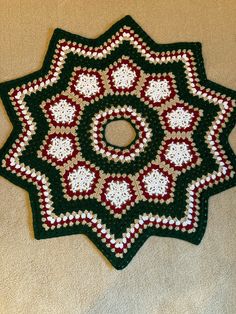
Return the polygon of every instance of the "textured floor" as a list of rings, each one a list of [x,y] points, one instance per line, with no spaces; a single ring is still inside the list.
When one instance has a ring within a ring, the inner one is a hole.
[[[0,177],[0,314],[17,314],[21,313],[38,314],[44,313],[59,314],[87,313],[92,314],[155,313],[160,314],[236,314],[236,252],[235,248],[236,238],[235,226],[236,214],[236,187],[211,198],[209,204],[209,219],[206,233],[201,244],[196,246],[180,240],[154,237],[149,239],[126,269],[117,272],[85,236],[78,235],[54,239],[39,241],[33,239],[31,212],[28,193]],[[58,27],[91,38],[97,37],[126,14],[130,14],[153,39],[161,43],[180,41],[200,41],[203,45],[203,51],[208,78],[225,86],[236,89],[236,19],[236,2],[227,0],[217,1],[191,1],[161,1],[157,0],[135,1],[102,1],[82,0],[66,1],[0,0],[0,81],[17,78],[40,68],[51,36],[54,28]],[[0,146],[4,143],[11,130],[11,125],[0,102]],[[230,135],[230,142],[236,151],[236,131]]]

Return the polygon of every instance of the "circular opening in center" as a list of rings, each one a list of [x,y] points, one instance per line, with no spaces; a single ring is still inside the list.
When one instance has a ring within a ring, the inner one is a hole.
[[[105,138],[108,143],[114,146],[121,147],[126,147],[130,145],[134,140],[136,136],[136,132],[134,128],[131,124],[131,123],[125,120],[117,120],[109,122],[106,126],[105,131]]]

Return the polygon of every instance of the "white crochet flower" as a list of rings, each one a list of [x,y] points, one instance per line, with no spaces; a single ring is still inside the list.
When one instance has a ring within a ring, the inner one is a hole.
[[[114,80],[114,84],[116,88],[122,88],[120,89],[130,88],[133,84],[136,77],[136,74],[127,64],[123,64],[121,67],[116,70],[112,72],[112,76]]]
[[[50,110],[52,113],[52,115],[57,123],[71,123],[73,120],[76,109],[75,107],[70,104],[64,99],[62,100],[61,100],[57,103],[56,103],[51,106],[50,105]]]
[[[180,166],[184,164],[184,163],[188,163],[192,158],[192,156],[189,151],[188,146],[186,143],[182,143],[176,142],[178,143],[173,143],[169,145],[168,150],[167,148],[166,158],[172,162],[177,166]]]
[[[75,89],[85,96],[86,97],[90,98],[92,96],[96,95],[100,90],[98,79],[96,76],[97,75],[82,74],[84,73],[80,74],[76,84]]]
[[[145,95],[151,99],[152,101],[157,102],[161,100],[162,99],[164,99],[170,95],[170,89],[169,84],[167,80],[151,80],[149,84],[145,93]]]
[[[193,117],[193,113],[189,113],[191,112],[185,110],[182,108],[178,108],[168,113],[167,116],[171,128],[185,128],[189,127]]]
[[[145,184],[146,189],[149,195],[160,195],[164,196],[166,194],[167,186],[168,182],[169,182],[168,178],[156,169],[155,169],[151,171],[151,173],[145,176],[144,175],[143,181]]]
[[[129,200],[131,199],[130,188],[129,190],[129,185],[127,182],[123,182],[115,181],[114,180],[110,182],[107,191],[107,193],[105,193],[106,199],[109,200],[114,207],[119,208]]]
[[[73,153],[73,149],[71,141],[72,140],[68,138],[64,138],[56,137],[52,139],[51,142],[49,149],[47,150],[48,154],[57,159],[60,161],[62,161],[67,157]]]
[[[91,186],[94,180],[95,176],[95,174],[85,167],[83,166],[79,166],[79,167],[69,174],[68,178],[70,182],[71,189],[74,193],[78,191],[81,192],[88,192],[91,188]]]

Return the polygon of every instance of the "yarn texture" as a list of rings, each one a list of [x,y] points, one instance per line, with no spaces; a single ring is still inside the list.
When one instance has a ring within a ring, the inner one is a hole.
[[[25,77],[0,84],[0,94],[14,128],[11,135],[0,152],[0,174],[29,192],[32,207],[35,238],[40,239],[82,233],[87,235],[117,269],[126,267],[143,243],[151,235],[172,237],[199,244],[204,234],[207,222],[208,200],[210,196],[235,185],[235,158],[228,142],[228,136],[235,123],[235,92],[208,80],[204,68],[200,43],[159,44],[154,42],[130,16],[126,16],[97,39],[89,39],[58,29],[54,31],[42,69]],[[118,120],[127,121],[135,131],[135,136],[126,147],[111,144],[106,138],[105,131],[108,124]]]

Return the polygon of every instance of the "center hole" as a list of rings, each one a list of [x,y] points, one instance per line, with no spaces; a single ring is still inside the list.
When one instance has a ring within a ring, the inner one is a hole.
[[[130,145],[132,143],[136,136],[136,132],[132,125],[128,121],[124,120],[115,120],[117,121],[112,121],[107,124],[105,130],[105,138],[108,143],[114,146],[121,147],[126,147]]]

